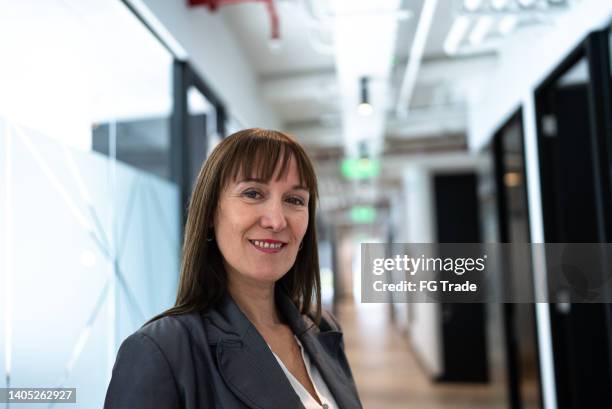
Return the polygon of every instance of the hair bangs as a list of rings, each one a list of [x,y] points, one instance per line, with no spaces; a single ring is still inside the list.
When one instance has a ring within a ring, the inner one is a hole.
[[[305,153],[295,141],[290,141],[285,138],[279,138],[276,133],[269,132],[264,139],[256,133],[249,137],[239,139],[229,154],[221,175],[221,186],[226,186],[229,181],[236,181],[248,178],[254,178],[268,183],[276,174],[276,180],[285,179],[289,171],[290,161],[294,160],[298,171],[299,183],[310,191],[311,195],[317,196],[316,176]]]

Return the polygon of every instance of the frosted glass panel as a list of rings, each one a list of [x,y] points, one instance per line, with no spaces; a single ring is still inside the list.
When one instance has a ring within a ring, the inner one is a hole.
[[[59,407],[101,408],[119,343],[148,319],[174,303],[179,261],[178,188],[172,184],[96,153],[76,151],[44,136],[15,125],[0,121],[0,177],[0,223],[1,227],[0,310],[2,321],[0,336],[2,373],[10,375],[10,387],[77,387],[77,404],[53,405]],[[41,406],[20,404],[20,408]],[[0,385],[7,386],[3,378]]]

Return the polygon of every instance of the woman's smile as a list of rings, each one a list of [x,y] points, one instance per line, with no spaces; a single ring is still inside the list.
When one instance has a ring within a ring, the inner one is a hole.
[[[249,240],[250,243],[259,251],[270,254],[280,253],[285,247],[286,243],[276,240],[271,240],[265,239],[263,240]]]

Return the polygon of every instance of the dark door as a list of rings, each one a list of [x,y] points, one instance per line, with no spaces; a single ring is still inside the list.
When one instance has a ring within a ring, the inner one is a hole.
[[[606,242],[610,241],[610,198],[608,145],[610,140],[610,85],[609,69],[601,70],[603,60],[608,68],[609,58],[606,33],[592,33],[536,91],[536,106],[544,230],[545,242],[574,243],[587,243]],[[612,407],[612,382],[610,336],[610,304],[580,304],[557,302],[550,305],[551,328],[558,408]]]
[[[475,303],[442,303],[442,326],[443,372],[438,380],[442,381],[471,382],[488,382],[488,365],[485,326],[485,309],[483,304]],[[439,175],[434,177],[435,200],[436,204],[437,241],[441,243],[480,243],[480,228],[477,189],[477,179],[474,173],[459,174]]]
[[[498,230],[498,240],[502,243],[530,243],[530,234],[526,183],[525,159],[523,137],[522,111],[518,110],[494,136],[493,144]],[[502,307],[504,322],[507,375],[509,394],[509,405],[511,409],[534,409],[542,407],[535,305],[531,303],[503,303]],[[530,259],[507,254],[503,275],[506,279],[505,291],[517,291],[533,293],[533,273]],[[508,246],[506,251],[511,252],[513,247]]]

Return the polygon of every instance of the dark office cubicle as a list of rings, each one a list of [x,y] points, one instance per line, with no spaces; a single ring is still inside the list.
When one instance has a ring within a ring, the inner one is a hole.
[[[610,58],[607,31],[591,33],[551,74],[537,89],[535,95],[544,232],[545,242],[574,243],[610,242],[612,238],[610,195],[610,153],[612,110],[610,100]],[[558,409],[612,407],[611,304],[585,304],[557,302],[550,305],[551,326]]]

